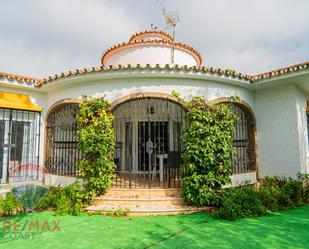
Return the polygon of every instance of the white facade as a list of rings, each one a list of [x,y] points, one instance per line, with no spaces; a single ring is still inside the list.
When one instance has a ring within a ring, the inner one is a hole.
[[[171,56],[173,48],[172,46],[168,47],[159,45],[151,44],[153,45],[136,46],[132,46],[122,50],[116,51],[108,58],[104,61],[104,65],[107,66],[130,65],[128,64],[134,65],[139,64],[144,65],[149,64],[154,66],[158,63],[160,66],[164,66],[167,64],[171,64]],[[198,64],[197,60],[187,51],[176,47],[174,50],[174,63],[178,65],[197,66]]]
[[[104,97],[111,102],[133,94],[144,93],[170,94],[176,90],[184,99],[189,99],[194,96],[203,96],[210,101],[225,100],[233,96],[239,96],[242,103],[249,107],[256,120],[256,140],[257,170],[247,173],[232,175],[232,185],[238,185],[245,181],[256,182],[256,178],[262,178],[268,175],[276,175],[290,177],[295,177],[298,172],[309,173],[309,158],[307,120],[306,113],[309,90],[309,71],[307,66],[299,71],[280,76],[275,75],[264,79],[254,80],[254,77],[248,77],[224,70],[213,71],[199,67],[199,55],[189,49],[177,48],[174,52],[176,66],[165,67],[165,64],[170,64],[171,46],[162,44],[156,45],[148,43],[139,46],[134,45],[112,50],[102,60],[105,66],[114,65],[124,65],[119,67],[106,69],[102,68],[72,72],[67,75],[56,76],[44,81],[37,85],[33,84],[27,84],[21,81],[3,76],[0,80],[0,91],[17,93],[29,95],[32,102],[43,108],[41,116],[40,137],[40,163],[44,166],[45,152],[45,132],[47,113],[59,103],[68,102],[77,102],[86,94],[96,97]],[[171,38],[159,36],[156,33],[142,36],[143,40],[169,39]],[[45,177],[50,184],[61,183],[61,177],[49,175]],[[141,42],[137,35],[132,41]],[[63,183],[71,181],[66,178]],[[138,64],[142,66],[131,66]]]

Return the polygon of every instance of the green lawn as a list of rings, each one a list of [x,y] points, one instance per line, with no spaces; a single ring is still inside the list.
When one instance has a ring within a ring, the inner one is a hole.
[[[0,238],[0,248],[10,249],[41,248],[59,248],[63,249],[68,248],[143,248],[147,247],[154,248],[242,248],[248,249],[259,248],[281,248],[309,248],[309,206],[269,214],[262,217],[241,219],[232,222],[215,219],[209,214],[175,215],[177,216],[127,217],[115,218],[103,216],[89,216],[85,214],[77,217],[68,216],[62,217],[57,217],[48,212],[11,218],[9,221],[12,223],[19,219],[17,233],[9,236],[16,236],[24,226],[23,235],[29,230],[29,222],[40,221],[42,226],[44,220],[48,221],[51,229],[53,229],[52,221],[60,221],[60,231],[49,232],[45,231],[34,235],[34,239],[7,239],[8,234]],[[1,223],[1,231],[4,223],[3,217]],[[12,224],[11,229],[15,230]]]

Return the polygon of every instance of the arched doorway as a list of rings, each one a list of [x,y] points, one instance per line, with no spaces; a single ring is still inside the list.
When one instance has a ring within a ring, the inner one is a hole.
[[[145,98],[130,99],[117,106],[114,110],[114,126],[116,137],[115,162],[117,166],[117,179],[114,184],[115,187],[180,187],[180,179],[179,174],[181,150],[182,150],[181,133],[184,128],[185,122],[184,123],[185,111],[179,104],[172,101],[173,100],[151,97],[143,97]]]
[[[79,103],[66,103],[58,105],[52,109],[49,113],[47,117],[46,128],[46,149],[45,166],[49,173],[60,175],[73,176],[78,175],[77,163],[82,157],[82,153],[77,147],[76,127],[77,125],[76,116],[79,110]]]

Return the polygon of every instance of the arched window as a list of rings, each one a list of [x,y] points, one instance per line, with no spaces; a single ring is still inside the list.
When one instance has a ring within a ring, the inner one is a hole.
[[[77,174],[77,161],[82,158],[82,153],[77,147],[76,128],[77,124],[76,117],[79,109],[79,105],[74,103],[65,104],[55,107],[49,115],[47,119],[46,134],[47,141],[46,146],[46,167],[49,173],[61,175],[71,175],[73,176]]]
[[[255,124],[253,116],[249,109],[242,105],[237,103],[233,103],[233,109],[238,118],[235,122],[235,126],[234,145],[236,148],[237,153],[233,163],[233,174],[249,172],[256,170],[255,145]]]

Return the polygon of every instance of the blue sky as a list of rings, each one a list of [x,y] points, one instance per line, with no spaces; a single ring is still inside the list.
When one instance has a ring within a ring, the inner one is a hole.
[[[0,36],[0,71],[21,74],[38,77],[44,77],[73,69],[96,66],[100,66],[100,58],[105,49],[120,42],[127,41],[132,33],[148,29],[152,23],[164,31],[165,25],[160,6],[156,0],[0,0],[0,7],[1,11],[0,20],[1,29]],[[253,74],[309,60],[309,0],[303,0],[173,0],[163,0],[170,11],[178,10],[180,14],[180,23],[177,29],[176,40],[191,45],[200,51],[203,57],[205,66],[235,69],[239,72]]]

